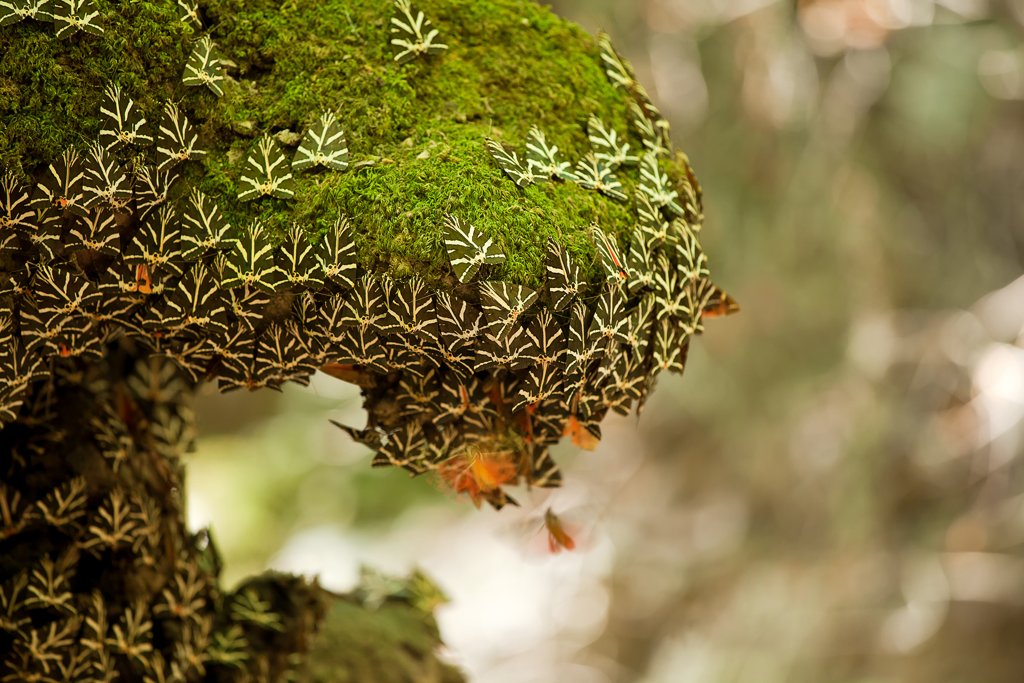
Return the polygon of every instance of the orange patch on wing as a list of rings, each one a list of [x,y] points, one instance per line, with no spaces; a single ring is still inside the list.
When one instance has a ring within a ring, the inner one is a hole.
[[[575,416],[570,416],[567,421],[562,435],[570,436],[574,445],[585,450],[594,450],[599,443],[599,439],[589,432]]]

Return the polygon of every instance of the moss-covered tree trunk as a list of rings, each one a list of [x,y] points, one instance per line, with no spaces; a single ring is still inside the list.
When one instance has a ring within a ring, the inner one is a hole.
[[[218,582],[219,558],[207,532],[191,533],[184,523],[182,452],[193,438],[189,387],[170,361],[152,358],[123,343],[109,345],[104,361],[61,365],[46,382],[34,383],[18,422],[0,432],[0,635],[0,679],[7,681],[234,681],[457,680],[453,670],[438,663],[433,653],[439,639],[430,614],[397,595],[382,606],[365,607],[357,596],[335,596],[301,578],[270,573],[248,580],[231,593],[222,591]],[[332,614],[317,658],[306,659],[326,614]]]
[[[347,432],[378,451],[373,463],[437,474],[455,490],[501,507],[507,485],[556,486],[561,477],[546,448],[568,434],[583,447],[598,440],[602,416],[642,406],[660,371],[683,371],[688,344],[708,316],[731,312],[735,304],[713,284],[698,238],[702,217],[700,189],[685,156],[672,150],[667,123],[614,49],[526,0],[405,0],[117,2],[113,0],[0,0],[0,482],[0,681],[452,680],[457,674],[434,659],[437,630],[414,585],[371,600],[331,596],[298,577],[256,576],[228,595],[218,585],[218,558],[209,535],[185,528],[181,455],[194,441],[189,401],[196,384],[214,380],[222,390],[275,388],[288,381],[304,383],[319,368],[362,387],[369,425]],[[308,659],[317,629],[329,612],[335,641]]]

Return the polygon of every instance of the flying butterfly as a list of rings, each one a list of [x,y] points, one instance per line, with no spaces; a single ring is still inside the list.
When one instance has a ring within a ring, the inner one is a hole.
[[[438,54],[449,48],[446,44],[438,42],[437,38],[439,33],[421,11],[414,12],[410,0],[395,0],[395,8],[402,16],[392,16],[391,21],[391,32],[394,37],[389,42],[396,50],[394,60],[400,64],[408,62],[420,56]]]
[[[613,199],[626,202],[628,198],[623,190],[623,186],[606,164],[599,159],[591,152],[577,163],[575,173],[575,181],[584,188],[597,191]]]
[[[52,18],[55,26],[57,38],[64,38],[80,31],[84,31],[94,35],[103,35],[104,29],[96,23],[100,14],[93,0],[53,0],[47,5],[52,14]]]
[[[617,132],[612,128],[607,127],[602,120],[591,114],[587,124],[588,136],[595,158],[607,166],[612,172],[622,166],[635,166],[639,160],[635,155],[629,154],[630,143],[619,140]]]
[[[528,166],[541,176],[548,178],[556,178],[567,181],[574,180],[571,163],[562,159],[557,146],[547,144],[546,135],[534,124],[527,135],[526,152],[525,156]]]
[[[701,305],[700,309],[702,318],[715,318],[734,314],[740,310],[739,303],[727,293],[707,280],[701,280],[700,284],[701,288]]]
[[[579,277],[579,270],[570,256],[567,250],[558,245],[554,240],[549,239],[547,247],[546,270],[546,284],[552,310],[560,311],[566,308],[580,292],[582,286]]]
[[[238,199],[246,201],[261,197],[270,196],[285,199],[294,198],[295,184],[292,173],[287,167],[287,161],[282,150],[275,140],[268,135],[264,135],[258,144],[257,149],[250,153],[246,162],[247,167],[239,181],[246,188],[239,192]]]
[[[505,262],[506,257],[494,243],[492,238],[487,237],[473,226],[448,213],[444,221],[444,241],[450,263],[460,282],[467,283],[472,279],[482,265],[499,265]]]
[[[104,92],[105,98],[100,110],[105,120],[102,125],[99,135],[99,142],[110,151],[114,151],[126,145],[145,144],[152,142],[152,137],[141,130],[147,122],[139,112],[133,100],[123,93],[119,85],[109,82]]]
[[[156,154],[157,160],[157,167],[159,171],[166,171],[183,162],[196,159],[207,154],[204,150],[198,149],[198,136],[187,118],[173,102],[165,102],[163,115],[158,134]]]
[[[544,520],[544,525],[547,535],[548,550],[553,554],[560,552],[563,550],[570,551],[576,549],[576,543],[570,531],[560,517],[554,513],[550,507],[545,511]]]
[[[292,169],[297,172],[304,171],[317,166],[322,166],[337,171],[343,171],[349,166],[349,151],[344,132],[332,112],[326,112],[321,116],[319,121],[306,132],[291,162]]]
[[[525,311],[529,309],[537,299],[537,292],[531,288],[500,281],[487,281],[482,283],[480,291],[482,308],[491,334],[499,340],[505,340],[513,329],[517,327],[517,323]]]
[[[523,188],[535,182],[541,182],[547,180],[547,176],[539,174],[533,165],[528,163],[524,165],[515,151],[507,148],[502,144],[490,138],[486,138],[486,145],[491,155],[500,167],[515,183],[518,187]]]
[[[280,280],[280,270],[274,263],[274,247],[270,240],[262,223],[258,220],[253,220],[243,235],[235,240],[225,262],[225,271],[221,282],[222,286],[229,289],[244,286],[254,287],[266,292],[272,292],[278,287]]]
[[[654,207],[665,209],[671,216],[683,216],[683,209],[677,201],[678,195],[677,191],[669,189],[669,177],[660,171],[657,155],[649,153],[642,158],[640,169],[640,183],[637,189],[646,196]]]
[[[215,46],[209,36],[204,36],[197,43],[188,60],[183,74],[182,81],[186,86],[206,86],[219,97],[223,95],[223,84],[225,77],[225,61],[215,54]]]
[[[464,447],[438,467],[438,473],[443,481],[457,494],[467,493],[477,508],[484,499],[498,509],[508,503],[515,503],[504,492],[501,487],[515,482],[518,477],[518,469],[513,461],[514,454],[507,450],[481,444]]]
[[[601,432],[600,423],[606,410],[603,406],[603,401],[600,396],[585,393],[581,391],[574,396],[570,406],[570,414],[565,424],[564,435],[570,436],[573,444],[585,450],[595,450],[601,439]]]

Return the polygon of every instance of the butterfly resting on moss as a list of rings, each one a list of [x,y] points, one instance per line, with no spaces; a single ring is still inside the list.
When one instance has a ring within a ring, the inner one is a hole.
[[[397,51],[393,59],[400,64],[408,62],[420,56],[438,54],[448,49],[447,45],[439,42],[437,38],[439,33],[421,11],[414,11],[409,0],[395,0],[395,5],[398,15],[391,18],[391,32],[394,36],[390,42]]]

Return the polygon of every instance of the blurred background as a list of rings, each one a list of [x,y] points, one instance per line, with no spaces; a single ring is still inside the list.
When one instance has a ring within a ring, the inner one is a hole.
[[[692,345],[686,378],[664,377],[641,418],[609,418],[597,451],[556,450],[569,484],[550,495],[523,496],[524,510],[481,511],[397,470],[370,470],[368,453],[326,421],[364,424],[357,393],[327,376],[283,393],[201,397],[199,452],[190,458],[189,509],[193,526],[211,525],[226,560],[228,584],[268,567],[319,575],[326,587],[345,591],[357,582],[361,564],[400,574],[423,567],[452,599],[437,612],[449,659],[482,683],[1018,682],[1024,678],[1024,273],[1024,0],[557,0],[553,9],[593,31],[608,30],[672,123],[674,142],[688,153],[704,186],[707,221],[701,236],[718,282],[741,302],[742,314],[709,323],[706,334]],[[576,528],[578,550],[548,555],[540,526],[547,504]]]

